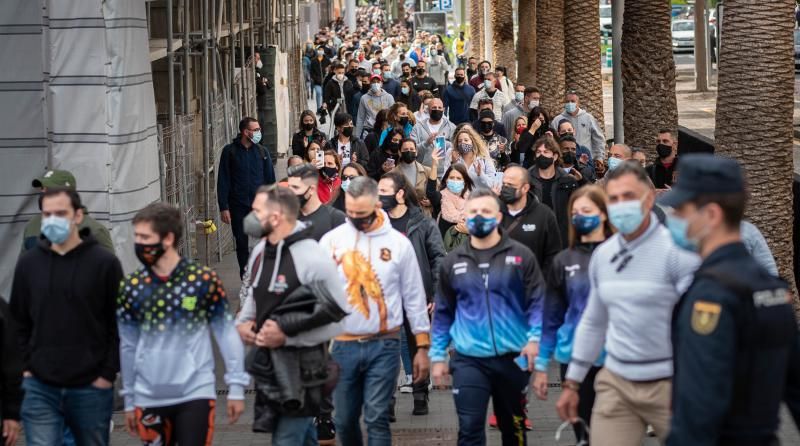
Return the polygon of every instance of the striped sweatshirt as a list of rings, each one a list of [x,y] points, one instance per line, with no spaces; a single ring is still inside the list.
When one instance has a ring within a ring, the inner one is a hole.
[[[629,243],[619,234],[614,235],[596,249],[589,264],[590,293],[587,306],[577,327],[571,361],[565,378],[580,382],[584,379],[589,369],[598,358],[605,344],[607,355],[604,366],[612,372],[630,381],[646,381],[672,377],[673,370],[671,336],[671,324],[673,307],[692,282],[694,272],[700,264],[700,257],[675,245],[667,229],[651,213],[650,225],[645,233]]]

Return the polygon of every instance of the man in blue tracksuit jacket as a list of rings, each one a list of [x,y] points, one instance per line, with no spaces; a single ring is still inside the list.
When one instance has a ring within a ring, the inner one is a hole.
[[[449,254],[444,260],[440,270],[432,332],[432,343],[429,355],[433,366],[433,377],[439,381],[447,372],[447,349],[452,340],[456,352],[448,365],[453,375],[453,392],[459,420],[458,445],[485,444],[485,422],[488,403],[491,396],[504,445],[522,445],[525,441],[525,414],[522,402],[538,350],[545,283],[535,255],[525,246],[500,233],[498,228],[503,216],[498,198],[486,188],[473,191],[464,208],[471,239]],[[522,364],[518,365],[514,360],[521,356]]]
[[[240,122],[239,126],[240,134],[231,143],[224,147],[220,156],[218,171],[217,196],[221,219],[225,224],[230,224],[235,240],[235,246],[241,277],[248,260],[248,238],[243,229],[243,220],[250,211],[257,190],[260,186],[276,183],[273,164],[268,151],[264,146],[259,144],[261,140],[261,131],[259,123],[256,119],[245,117]]]

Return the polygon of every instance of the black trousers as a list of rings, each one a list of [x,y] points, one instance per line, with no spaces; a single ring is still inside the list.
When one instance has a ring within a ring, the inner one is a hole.
[[[231,228],[234,236],[236,255],[240,270],[240,277],[242,277],[248,261],[249,253],[249,249],[248,245],[249,237],[244,233],[243,226],[243,220],[252,209],[233,205],[229,208],[231,216]]]

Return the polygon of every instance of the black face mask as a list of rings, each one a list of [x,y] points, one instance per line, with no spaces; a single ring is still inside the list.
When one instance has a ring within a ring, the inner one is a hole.
[[[566,164],[571,165],[575,165],[576,163],[576,156],[573,152],[569,151],[565,151],[563,155],[563,163]]]
[[[147,244],[135,243],[134,247],[135,249],[135,254],[139,261],[146,266],[151,267],[157,263],[160,258],[164,255],[165,249],[162,242],[151,244]]]
[[[312,131],[314,128],[315,127],[313,123],[303,123],[303,130],[307,132]]]
[[[395,154],[398,153],[400,145],[399,143],[392,142],[388,142],[390,143],[385,144],[385,151],[389,153]]]
[[[395,195],[380,195],[379,197],[383,210],[388,211],[393,209],[399,205],[398,201]]]
[[[324,167],[320,170],[325,178],[330,179],[334,179],[338,174],[337,169],[334,167]]]
[[[554,162],[554,158],[548,157],[542,156],[544,155],[539,155],[536,159],[536,163],[538,168],[541,169],[546,169],[550,167]]]
[[[459,84],[463,84],[465,81],[465,77],[460,76],[456,76],[455,79],[455,83]]]
[[[518,190],[508,185],[503,185],[500,194],[500,198],[503,202],[507,204],[511,204],[516,202],[520,199],[517,196]]]
[[[353,127],[343,127],[342,132],[343,136],[348,137],[348,138],[352,136],[354,129]]]
[[[672,153],[672,146],[662,144],[658,144],[656,147],[657,155],[658,153],[659,158],[664,158],[669,157]]]
[[[370,84],[368,83],[362,83],[361,91],[365,94],[370,91]]]
[[[431,110],[430,113],[430,119],[433,121],[437,122],[441,120],[443,116],[443,110]]]
[[[403,152],[399,155],[401,155],[401,160],[405,163],[409,164],[413,163],[416,159],[417,154],[415,153],[417,152],[406,151],[408,152]]]
[[[302,193],[297,195],[296,196],[299,202],[301,210],[305,205],[306,205],[309,199],[309,198],[305,195],[309,193],[310,187],[308,187],[305,192]]]
[[[425,70],[421,68],[420,68],[416,70],[416,74],[419,76],[424,76],[425,72]]]
[[[487,134],[491,132],[493,130],[494,126],[494,122],[485,122],[481,121],[480,126],[482,132]]]
[[[409,122],[409,118],[407,117],[400,117],[399,120],[399,124],[403,127],[405,127]]]
[[[362,232],[369,228],[375,221],[378,215],[374,212],[369,215],[364,217],[358,217],[356,218],[352,217],[348,217],[351,222],[357,230],[362,231]]]

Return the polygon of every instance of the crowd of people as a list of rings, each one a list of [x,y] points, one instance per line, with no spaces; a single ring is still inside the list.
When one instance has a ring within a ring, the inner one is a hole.
[[[107,231],[89,216],[69,171],[50,171],[32,183],[41,190],[41,213],[27,226],[8,306],[0,298],[0,414],[6,446],[14,445],[23,424],[27,445],[107,445],[118,372],[127,430],[148,446],[211,444],[216,409],[215,366],[211,335],[218,345],[228,389],[226,412],[231,424],[244,413],[245,388],[255,388],[253,431],[272,433],[272,445],[363,445],[362,419],[369,445],[391,445],[397,393],[413,395],[413,416],[428,415],[431,385],[451,385],[458,419],[458,445],[486,445],[487,411],[492,402],[488,424],[500,430],[503,445],[526,444],[531,396],[548,399],[548,373],[560,373],[562,390],[555,408],[580,444],[638,446],[648,431],[666,445],[775,445],[779,403],[785,401],[797,423],[800,419],[800,344],[788,289],[758,228],[743,219],[748,195],[741,167],[730,159],[706,155],[677,156],[677,136],[668,129],[651,136],[658,158],[649,164],[644,151],[616,143],[607,148],[599,119],[581,108],[579,92],[569,90],[564,98],[546,98],[535,86],[515,84],[504,69],[473,58],[463,33],[446,46],[443,37],[388,23],[380,7],[360,8],[358,28],[350,31],[339,22],[319,33],[304,55],[308,86],[318,109],[300,112],[284,179],[276,176],[274,153],[262,144],[259,119],[242,118],[237,137],[221,151],[216,188],[221,221],[232,227],[241,282],[236,314],[217,272],[179,253],[184,230],[181,211],[161,202],[149,205],[133,216],[133,248],[143,267],[125,276]],[[552,118],[543,106],[562,101],[564,112]],[[330,135],[320,129],[323,118],[331,119]]]

